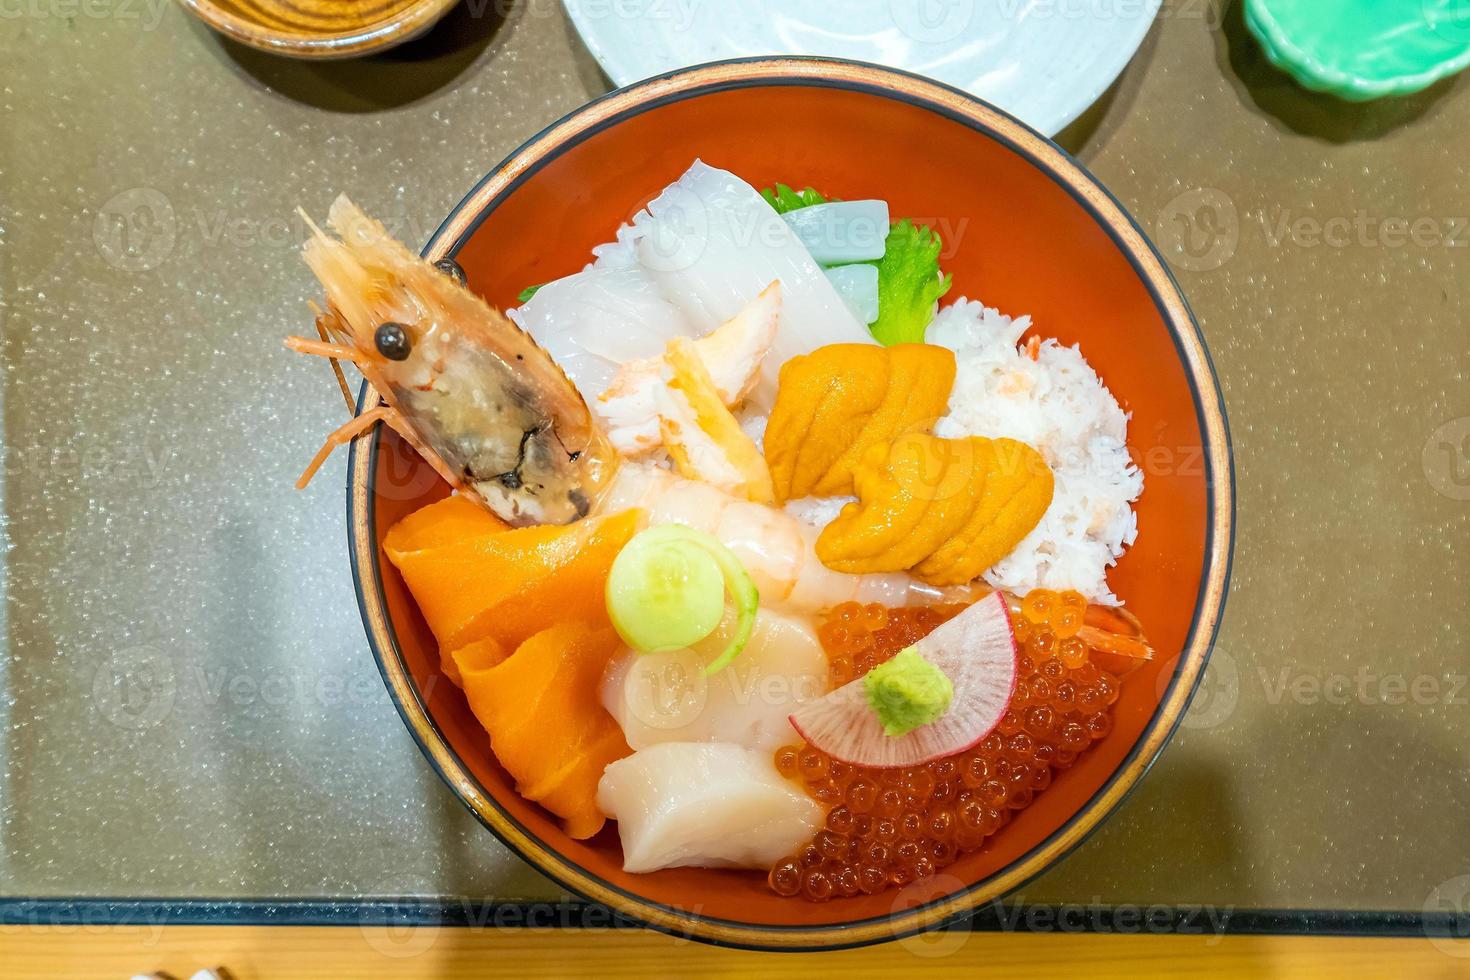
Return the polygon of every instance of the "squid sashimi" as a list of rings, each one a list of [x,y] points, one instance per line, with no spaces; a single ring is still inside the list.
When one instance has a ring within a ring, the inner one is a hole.
[[[796,234],[751,185],[731,173],[698,161],[634,219],[633,240],[638,262],[663,289],[665,295],[704,332],[735,316],[773,280],[781,280],[784,304],[783,323],[761,372],[767,400],[774,395],[778,366],[794,356],[831,343],[875,343],[870,332],[856,318]]]
[[[463,653],[456,658],[471,709],[489,735],[493,753],[516,782],[517,792],[563,818],[567,835],[580,840],[594,835],[605,821],[596,801],[597,787],[607,765],[630,752],[614,719],[597,703],[598,681],[620,643],[612,628],[595,629],[576,621],[556,625],[528,639],[508,657],[498,662],[491,656],[478,661]],[[487,651],[479,649],[472,651],[482,658]]]
[[[529,301],[510,313],[510,317],[537,340],[589,402],[611,385],[621,365],[630,361],[660,356],[672,337],[696,335],[695,325],[663,295],[659,284],[640,267],[601,259],[585,270],[541,287]]]
[[[679,866],[765,868],[809,838],[822,822],[825,811],[798,786],[779,775],[770,753],[728,744],[667,742],[646,748],[608,766],[599,785],[597,800],[602,812],[617,820],[626,871],[638,873]]]
[[[672,336],[703,335],[736,316],[776,279],[782,283],[783,321],[770,357],[766,357],[755,399],[766,406],[774,396],[777,367],[787,359],[829,343],[875,343],[797,236],[752,186],[731,173],[697,162],[677,181],[668,187],[618,233],[617,241],[596,248],[597,259],[586,271],[544,286],[511,317],[547,349],[588,399],[602,393],[614,379],[617,363],[660,355]]]
[[[739,657],[722,671],[708,676],[704,670],[728,644],[734,626],[729,616],[713,634],[687,648],[641,654],[628,650],[613,662],[603,683],[603,702],[622,727],[627,743],[636,750],[666,742],[726,742],[768,751],[790,743],[796,735],[787,718],[797,707],[821,697],[828,689],[828,661],[809,618],[784,615],[762,609],[757,615],[753,634]]]

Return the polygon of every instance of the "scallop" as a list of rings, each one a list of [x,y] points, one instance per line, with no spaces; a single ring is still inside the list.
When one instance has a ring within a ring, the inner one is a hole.
[[[828,664],[810,621],[761,609],[748,646],[727,668],[707,677],[704,669],[728,644],[734,618],[731,614],[712,635],[690,648],[642,654],[627,651],[610,665],[603,684],[603,703],[620,724],[629,745],[636,750],[667,742],[725,742],[768,752],[797,740],[788,718],[798,707],[822,697],[828,688]]]
[[[812,836],[823,820],[823,808],[776,770],[770,753],[727,743],[665,742],[641,750],[608,766],[599,784],[598,805],[603,812],[617,821],[626,872],[643,873],[671,867],[767,868]]]

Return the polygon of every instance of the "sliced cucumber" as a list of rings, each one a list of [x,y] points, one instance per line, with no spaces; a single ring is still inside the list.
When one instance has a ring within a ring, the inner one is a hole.
[[[682,525],[660,525],[638,533],[622,550],[612,564],[606,587],[606,606],[615,629],[630,647],[644,653],[686,648],[710,635],[719,626],[724,613],[727,588],[738,614],[734,635],[724,651],[705,668],[708,675],[723,669],[744,649],[753,631],[760,596],[753,581],[736,556],[711,535]]]

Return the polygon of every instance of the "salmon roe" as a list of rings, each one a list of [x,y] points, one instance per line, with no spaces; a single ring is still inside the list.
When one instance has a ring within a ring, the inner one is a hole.
[[[1014,624],[1020,650],[1017,686],[1011,704],[996,728],[971,750],[910,768],[876,769],[847,765],[806,744],[785,746],[774,753],[780,773],[803,783],[809,796],[828,807],[824,826],[812,839],[769,871],[768,882],[776,894],[816,901],[874,893],[923,878],[977,849],[1050,784],[1054,772],[1069,767],[1082,751],[1111,732],[1111,709],[1119,695],[1119,679],[1093,665],[1087,645],[1077,638],[1087,603],[1079,593],[1036,590],[1026,595]],[[831,610],[819,630],[834,688],[865,674],[964,609],[964,605],[892,609],[848,602]]]

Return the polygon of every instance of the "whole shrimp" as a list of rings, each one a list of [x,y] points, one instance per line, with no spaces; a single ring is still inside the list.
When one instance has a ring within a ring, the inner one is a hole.
[[[327,309],[317,311],[318,340],[288,337],[289,349],[353,363],[386,403],[358,415],[330,435],[297,484],[304,487],[332,451],[381,421],[400,433],[447,482],[514,526],[569,522],[639,508],[646,525],[681,523],[712,534],[741,559],[767,603],[810,614],[851,601],[896,606],[968,601],[987,591],[969,586],[936,589],[904,573],[847,574],[827,569],[815,555],[818,530],[778,508],[737,498],[712,485],[684,478],[653,464],[624,462],[578,391],[551,357],[515,324],[453,278],[391,238],[383,227],[341,196],[328,212],[333,238],[314,225],[303,255],[327,292]],[[1144,659],[1152,654],[1145,643],[1089,610],[1086,640],[1096,646]],[[352,405],[345,380],[337,367],[339,382]]]
[[[327,292],[327,308],[317,314],[318,341],[294,336],[285,341],[291,350],[352,362],[387,404],[363,412],[330,435],[297,484],[304,487],[332,451],[381,421],[402,435],[445,480],[513,525],[569,523],[589,514],[617,471],[618,457],[582,399],[555,362],[530,337],[454,279],[407,249],[344,196],[333,203],[327,224],[339,237],[332,238],[314,225],[303,256]]]

